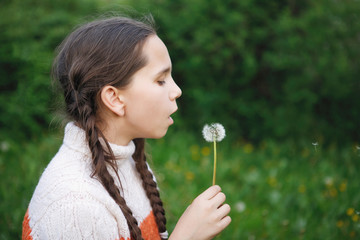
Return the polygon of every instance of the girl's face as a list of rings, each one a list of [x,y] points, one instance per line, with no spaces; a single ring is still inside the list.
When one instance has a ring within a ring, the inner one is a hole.
[[[125,113],[124,118],[127,129],[123,129],[123,134],[126,133],[130,139],[139,138],[159,138],[165,135],[169,126],[173,123],[173,119],[169,116],[174,113],[177,109],[176,99],[182,94],[181,90],[174,81],[171,75],[172,66],[169,54],[165,45],[158,36],[154,35],[147,38],[143,48],[143,53],[148,63],[144,67],[134,74],[130,84],[123,90],[123,99],[125,106]]]

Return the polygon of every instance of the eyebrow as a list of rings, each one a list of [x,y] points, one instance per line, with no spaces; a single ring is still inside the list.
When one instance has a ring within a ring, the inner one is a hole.
[[[168,67],[164,69],[159,72],[155,75],[155,78],[159,77],[170,72],[171,72],[171,67]]]

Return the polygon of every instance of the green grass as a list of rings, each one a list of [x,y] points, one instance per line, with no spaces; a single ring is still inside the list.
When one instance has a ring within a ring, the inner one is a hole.
[[[355,145],[344,146],[340,148],[334,145],[323,148],[321,144],[315,149],[311,142],[291,143],[278,143],[270,140],[264,141],[258,146],[242,141],[232,142],[225,138],[218,146],[218,159],[217,182],[222,188],[232,209],[230,214],[233,222],[217,239],[358,239],[360,235],[360,217],[356,212],[360,210],[359,172],[360,152]],[[165,138],[158,140],[149,140],[147,148],[152,157],[149,161],[157,177],[161,191],[161,195],[165,205],[168,222],[168,231],[172,230],[182,213],[195,197],[211,185],[213,164],[212,145],[199,137],[184,133],[171,132]],[[2,180],[0,184],[0,239],[20,239],[22,219],[33,191],[42,172],[51,158],[56,152],[62,140],[60,134],[55,134],[27,143],[1,142],[0,159],[0,173]]]

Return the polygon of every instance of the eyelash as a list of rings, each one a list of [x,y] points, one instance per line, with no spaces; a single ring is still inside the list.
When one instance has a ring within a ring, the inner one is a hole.
[[[166,82],[163,80],[158,80],[157,83],[161,86],[165,84]]]

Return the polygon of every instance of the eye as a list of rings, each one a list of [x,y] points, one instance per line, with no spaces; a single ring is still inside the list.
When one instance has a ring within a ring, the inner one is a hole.
[[[157,82],[159,86],[162,86],[166,83],[165,80],[158,80]]]

